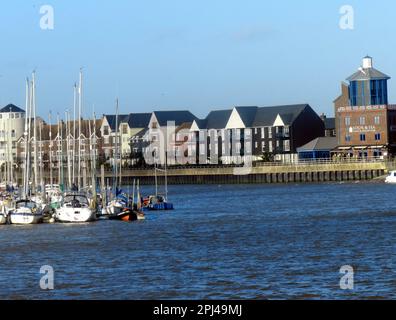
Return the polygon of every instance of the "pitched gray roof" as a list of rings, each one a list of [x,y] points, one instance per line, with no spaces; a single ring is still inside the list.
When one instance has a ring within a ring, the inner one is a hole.
[[[204,126],[199,128],[214,129],[222,129],[226,127],[227,123],[232,112],[232,108],[228,110],[221,110],[211,111],[201,124],[204,124]]]
[[[129,116],[128,120],[128,124],[130,128],[147,128],[151,117],[151,113],[131,113]]]
[[[297,152],[318,151],[329,151],[337,147],[338,143],[337,142],[337,138],[335,137],[319,137],[309,142],[303,146],[299,148],[297,148]]]
[[[301,104],[299,105],[290,105],[267,107],[261,107],[257,109],[256,115],[253,122],[251,126],[254,127],[259,127],[272,126],[276,119],[278,115],[280,115],[285,125],[291,125],[294,121],[301,113],[305,109],[311,107],[307,104]]]
[[[171,122],[175,122],[175,125],[179,125],[185,122],[192,122],[198,118],[189,111],[155,111],[154,113],[161,127],[162,126],[166,126],[169,121]]]
[[[246,127],[251,127],[253,123],[256,116],[257,111],[258,107],[257,106],[253,106],[251,107],[235,107],[235,108],[237,111]]]
[[[4,107],[1,110],[0,108],[0,113],[7,113],[11,112],[16,113],[24,113],[26,112],[22,109],[18,107],[13,104],[8,104],[8,105]]]
[[[106,118],[112,131],[115,131],[116,127],[117,120],[117,116],[115,115],[104,115]],[[118,116],[118,125],[122,122],[127,122],[129,117],[129,115],[123,114],[119,115]]]
[[[354,81],[373,80],[386,79],[390,79],[390,77],[374,68],[365,68],[367,69],[360,68],[358,71],[351,76],[346,79],[349,81]]]

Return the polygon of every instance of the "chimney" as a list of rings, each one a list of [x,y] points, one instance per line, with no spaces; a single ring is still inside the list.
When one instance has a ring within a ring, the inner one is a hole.
[[[368,56],[367,55],[364,59],[363,57],[363,63],[362,65],[363,69],[371,69],[373,66],[372,57]]]

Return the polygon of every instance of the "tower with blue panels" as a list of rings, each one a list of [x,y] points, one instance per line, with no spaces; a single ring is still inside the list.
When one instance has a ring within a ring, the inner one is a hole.
[[[362,68],[361,66],[358,71],[347,79],[349,82],[349,96],[350,106],[358,106],[381,105],[388,105],[388,89],[387,82],[390,78],[389,76],[373,68],[373,59],[367,55],[363,60]]]

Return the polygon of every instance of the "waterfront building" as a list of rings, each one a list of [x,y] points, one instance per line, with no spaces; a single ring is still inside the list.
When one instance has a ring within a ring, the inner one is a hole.
[[[149,145],[149,134],[148,136],[149,128],[145,128],[135,133],[131,136],[129,143],[130,147],[130,165],[135,166],[141,166],[145,165],[145,163],[144,154],[146,149]]]
[[[324,114],[323,114],[320,116],[325,126],[325,137],[336,137],[336,131],[335,122],[335,118],[333,117],[328,117]]]
[[[0,109],[0,165],[7,163],[15,163],[17,156],[17,142],[20,137],[24,134],[25,120],[25,111],[18,107],[12,104],[10,104]]]
[[[125,114],[117,115],[110,114],[108,115],[103,115],[100,130],[103,141],[103,150],[105,158],[109,161],[112,156],[113,158],[116,142],[117,137],[118,139],[118,145],[120,145],[121,141],[119,134],[119,128],[121,123],[128,122],[129,115]]]
[[[309,142],[301,147],[297,148],[298,156],[299,160],[330,160],[332,156],[331,153],[333,149],[337,147],[337,137],[325,136],[327,137],[319,137]]]
[[[202,159],[208,158],[207,163],[212,163],[211,158],[217,155],[221,163],[226,164],[261,161],[266,159],[284,162],[292,162],[297,161],[297,148],[318,137],[324,136],[325,132],[324,122],[308,104],[296,105],[265,107],[236,107],[230,110],[215,111],[210,113],[207,118],[193,123],[191,130],[195,132],[195,138],[198,142],[196,148],[199,152],[199,158],[202,164]]]
[[[176,149],[174,147],[176,143],[176,137],[175,133],[177,128],[181,125],[187,123],[193,123],[198,118],[189,111],[183,111],[154,111],[151,115],[148,127],[147,138],[149,145],[145,150],[145,156],[147,160],[151,158],[151,162],[159,164],[165,164],[165,159],[168,159],[168,165],[177,164],[174,153]]]
[[[132,113],[127,116],[123,117],[119,123],[119,129],[121,154],[123,158],[129,158],[131,151],[130,142],[132,137],[134,137],[138,134],[143,130],[148,128],[148,125],[151,117],[151,113]]]
[[[232,113],[232,109],[226,110],[216,110],[209,113],[205,119],[198,119],[194,120],[190,129],[192,132],[189,145],[189,152],[191,159],[191,163],[198,164],[203,164],[210,163],[215,164],[222,163],[226,154],[227,156],[226,148],[229,148],[230,137],[226,138],[226,127],[229,119]]]
[[[379,157],[385,157],[395,154],[396,150],[396,106],[388,104],[388,81],[390,77],[373,67],[373,59],[368,56],[363,59],[362,66],[351,76],[347,78],[348,83],[342,83],[342,94],[334,101],[336,118],[336,127],[338,143],[338,147],[334,150],[334,154],[339,157],[354,157],[358,158]]]
[[[100,137],[102,120],[96,119],[94,128],[94,120],[81,120],[81,135],[78,139],[78,131],[75,139],[73,133],[74,123],[78,128],[79,122],[70,121],[66,122],[62,121],[58,124],[48,124],[40,119],[37,125],[38,138],[35,144],[33,135],[34,129],[31,128],[30,148],[31,158],[34,162],[35,152],[35,145],[37,145],[37,154],[39,165],[42,165],[45,170],[49,169],[51,164],[53,168],[59,168],[59,164],[63,164],[64,169],[68,165],[67,160],[69,156],[71,164],[74,158],[74,163],[77,164],[79,151],[81,161],[90,161],[91,157],[91,147],[96,159],[99,163],[104,161],[104,154],[101,136]],[[17,140],[17,161],[19,166],[23,169],[25,156],[25,136],[23,135]],[[90,134],[90,125],[91,127],[91,137]]]

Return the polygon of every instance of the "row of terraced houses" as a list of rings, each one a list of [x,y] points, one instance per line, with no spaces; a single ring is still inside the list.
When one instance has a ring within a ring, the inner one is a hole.
[[[127,164],[135,164],[139,162],[169,164],[231,164],[260,161],[295,162],[299,160],[346,158],[390,157],[396,153],[396,106],[388,104],[388,81],[390,77],[374,68],[372,58],[366,56],[361,67],[341,85],[341,95],[334,101],[335,118],[329,118],[324,115],[319,116],[309,104],[284,105],[280,106],[237,106],[229,109],[212,111],[202,120],[189,111],[156,111],[148,113],[136,113],[116,115],[112,114],[105,115],[98,121],[83,120],[80,138],[74,134],[74,122],[61,122],[55,125],[40,119],[38,151],[39,157],[48,161],[50,153],[54,161],[65,160],[68,152],[73,156],[72,145],[78,145],[83,155],[93,148],[98,158],[108,162],[115,158],[121,158]],[[24,156],[24,110],[14,105],[9,105],[0,110],[0,162],[16,162]]]

